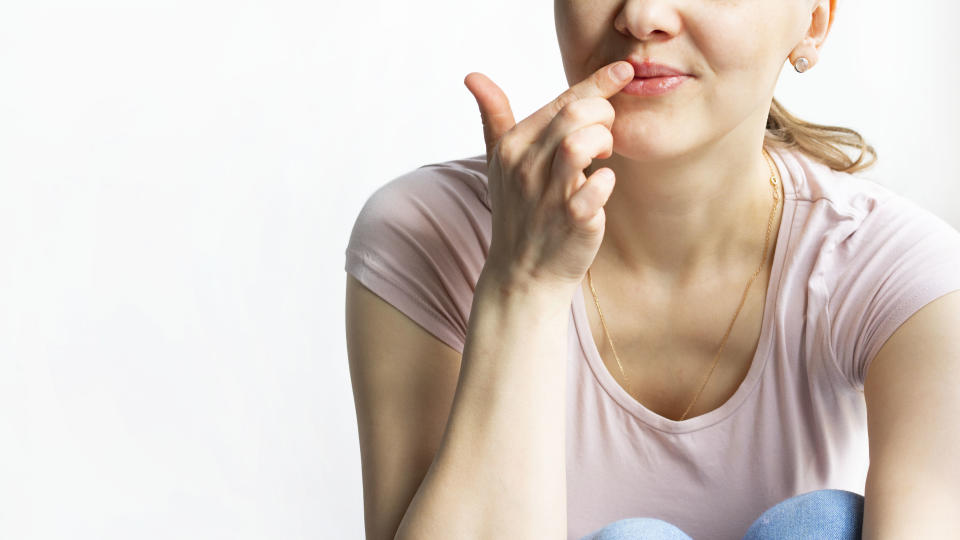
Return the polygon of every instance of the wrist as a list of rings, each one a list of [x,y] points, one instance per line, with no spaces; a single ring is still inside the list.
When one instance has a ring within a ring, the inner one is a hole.
[[[519,304],[530,308],[552,312],[569,309],[577,285],[565,284],[561,285],[547,283],[515,276],[509,276],[484,268],[479,276],[476,288],[475,295],[503,305]]]

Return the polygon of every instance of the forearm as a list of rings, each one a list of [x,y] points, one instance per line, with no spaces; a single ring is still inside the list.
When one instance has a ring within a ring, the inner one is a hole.
[[[960,494],[955,484],[939,478],[916,476],[895,476],[891,474],[881,477],[868,473],[865,495],[862,534],[862,540],[901,540],[917,538],[960,538],[960,519],[957,515],[957,510],[960,506]],[[870,470],[875,470],[873,463]]]
[[[491,538],[566,539],[565,419],[566,369],[565,365],[570,298],[564,294],[533,292],[504,294],[498,283],[480,278],[474,298],[459,379],[446,430],[434,460],[401,523],[397,538],[407,539],[436,538],[480,539]]]

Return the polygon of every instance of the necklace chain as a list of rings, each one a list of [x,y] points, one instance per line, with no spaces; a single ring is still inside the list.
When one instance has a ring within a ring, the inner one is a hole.
[[[769,239],[773,224],[774,216],[780,200],[779,187],[772,159],[766,149],[762,148],[763,155],[767,162],[771,175],[769,181],[773,190],[773,197],[774,201],[768,221],[767,229],[762,252],[760,264],[747,284],[738,307],[728,327],[715,356],[711,367],[695,396],[682,415],[680,421],[684,420],[689,412],[700,396],[715,368],[735,322],[744,304],[752,284],[766,263]],[[606,336],[611,349],[627,385],[628,392],[633,396],[633,391],[628,377],[624,370],[600,307],[598,296],[593,284],[589,268],[587,274],[590,289]]]

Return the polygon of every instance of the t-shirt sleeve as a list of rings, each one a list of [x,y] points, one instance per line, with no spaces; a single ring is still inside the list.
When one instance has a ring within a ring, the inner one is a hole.
[[[474,173],[446,162],[424,166],[395,178],[379,188],[367,199],[355,221],[346,250],[345,270],[371,291],[395,307],[431,334],[462,354],[475,285],[486,258],[491,226],[489,209],[485,204],[483,184]]]
[[[836,250],[844,262],[837,267],[837,282],[828,304],[828,308],[835,359],[841,371],[853,387],[862,392],[870,363],[889,337],[911,316],[930,302],[952,291],[960,290],[960,232],[938,216],[898,194],[871,209],[855,231],[840,242]]]

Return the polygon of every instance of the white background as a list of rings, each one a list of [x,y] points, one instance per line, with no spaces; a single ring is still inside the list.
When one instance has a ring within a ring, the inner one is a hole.
[[[519,121],[566,88],[549,2],[353,2],[272,0],[55,1],[4,2],[0,10],[0,537],[12,539],[228,538],[233,539],[363,538],[360,458],[344,337],[344,251],[353,221],[367,196],[385,182],[420,165],[480,154],[484,149],[477,105],[461,81],[471,70],[486,73],[506,91]],[[958,3],[946,0],[909,4],[887,0],[843,0],[820,63],[802,76],[785,63],[775,97],[804,120],[854,128],[876,147],[881,161],[866,174],[960,227],[960,139]]]

